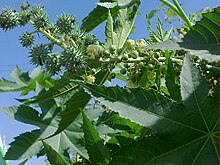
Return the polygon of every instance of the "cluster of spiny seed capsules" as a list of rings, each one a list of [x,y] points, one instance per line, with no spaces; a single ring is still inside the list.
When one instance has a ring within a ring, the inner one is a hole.
[[[32,24],[35,29],[33,32],[26,32],[21,35],[19,39],[23,47],[27,47],[29,50],[30,56],[30,62],[36,66],[40,65],[44,66],[46,70],[54,74],[58,73],[62,70],[75,71],[83,66],[85,62],[86,53],[86,49],[88,45],[93,44],[97,42],[95,36],[85,32],[76,27],[77,19],[73,16],[69,14],[62,14],[58,16],[56,22],[52,23],[46,13],[43,6],[37,5],[31,7],[28,3],[24,3],[20,5],[20,11],[18,11],[8,8],[3,9],[0,14],[0,27],[5,31],[10,30],[18,26],[23,26],[29,23]],[[37,43],[35,37],[40,35],[45,36],[49,41],[45,43]],[[61,48],[58,48],[59,52],[55,53],[53,51],[56,44]]]

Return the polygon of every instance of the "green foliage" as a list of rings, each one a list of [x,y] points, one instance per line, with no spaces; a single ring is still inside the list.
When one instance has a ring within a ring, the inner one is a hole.
[[[128,20],[127,17],[128,8],[122,9],[120,9],[118,15],[117,14],[118,19],[116,23],[114,24],[116,24],[115,29],[113,23],[113,18],[111,13],[109,9],[108,11],[108,15],[105,32],[106,36],[106,44],[107,48],[110,48],[112,44],[113,45],[118,49],[122,48],[124,45],[126,40],[132,29],[137,12],[138,7],[140,3],[138,3],[134,5],[133,10],[128,17]]]
[[[110,155],[102,140],[99,136],[100,135],[96,132],[95,128],[84,113],[82,113],[83,119],[83,126],[85,141],[86,146],[90,159],[91,163],[94,164],[108,164],[104,161],[109,160],[110,160]]]
[[[148,24],[149,37],[134,41],[128,38],[130,33],[133,32],[135,19],[140,5],[140,0],[100,0],[97,7],[84,19],[80,30],[76,26],[77,19],[73,15],[65,14],[59,15],[55,23],[51,23],[42,5],[35,5],[31,7],[28,3],[22,3],[18,12],[8,8],[4,9],[0,14],[0,26],[5,32],[19,26],[30,24],[34,27],[34,32],[25,32],[19,38],[21,45],[29,49],[31,63],[37,66],[42,65],[33,70],[31,74],[21,71],[17,66],[10,76],[16,81],[0,79],[0,92],[21,92],[21,95],[26,95],[26,99],[17,99],[21,105],[0,108],[0,110],[15,120],[38,127],[32,131],[23,133],[15,138],[6,154],[4,159],[15,160],[24,159],[20,164],[24,164],[34,156],[45,156],[47,163],[64,165],[71,164],[110,164],[114,165],[129,164],[218,164],[219,160],[218,142],[219,138],[218,102],[219,66],[217,57],[219,42],[218,21],[219,7],[210,12],[204,12],[203,18],[192,26],[190,20],[194,21],[194,18],[188,19],[177,1],[173,0],[173,4],[166,0],[160,1],[168,6],[169,14],[173,12],[185,20],[185,24],[181,29],[187,28],[185,36],[179,39],[171,39],[172,27],[165,32],[161,19],[157,19],[155,31],[151,25],[150,19],[155,17],[157,10],[152,10],[146,17]],[[106,39],[104,43],[99,42],[92,34],[87,33],[104,21],[106,21],[105,33]],[[116,78],[125,82],[126,87],[112,86]],[[39,42],[36,38],[39,33],[47,38],[47,41]],[[27,94],[34,91],[34,97]],[[108,80],[109,86],[105,85]]]
[[[43,142],[44,149],[47,155],[49,162],[53,165],[53,164],[56,165],[54,164],[59,165],[69,165],[69,163],[60,155],[54,150],[53,151],[52,147],[47,144],[48,143]]]
[[[5,151],[6,153],[5,149],[4,142],[2,137],[0,137],[0,161],[1,165],[7,165],[8,164],[6,160],[4,159]]]
[[[142,88],[132,89],[124,89],[120,87],[102,87],[94,85],[81,84],[92,96],[115,112],[119,112],[119,115],[141,125],[152,129],[156,134],[139,142],[135,142],[121,150],[112,158],[111,164],[121,164],[118,162],[137,162],[142,165],[144,162],[160,164],[164,164],[168,163],[179,164],[179,159],[181,159],[182,164],[200,164],[201,162],[207,164],[211,161],[213,165],[218,163],[218,111],[218,88],[215,87],[214,92],[214,96],[208,96],[209,90],[208,84],[199,71],[187,57],[184,60],[183,69],[181,75],[181,92],[183,99],[181,104],[172,101],[160,95],[155,90],[148,91]],[[185,156],[181,157],[177,156],[181,153],[185,153]],[[147,147],[147,145],[151,145],[155,147]],[[157,149],[156,148],[160,149],[160,153]],[[192,74],[186,74],[186,72],[190,73]]]
[[[171,98],[176,101],[181,101],[180,90],[180,88],[177,80],[176,79],[175,71],[173,65],[173,64],[170,58],[171,54],[167,51],[165,51],[166,60],[165,62],[167,67],[166,74],[166,86],[167,88]]]
[[[43,88],[49,88],[53,86],[53,84],[54,80],[50,77],[52,76],[46,72],[40,67],[34,69],[30,75],[29,76],[27,72],[23,72],[18,68],[20,67],[16,67],[12,72],[10,75],[15,81],[15,82],[4,79],[5,78],[0,79],[0,91],[3,92],[12,92],[21,91],[21,95],[25,95],[31,91],[36,91],[38,86],[40,85]]]
[[[174,38],[168,41],[163,42],[152,45],[147,46],[146,49],[155,49],[168,50],[166,49],[173,50],[180,50],[182,49],[191,53],[189,54],[195,55],[201,58],[201,59],[205,59],[212,62],[214,61],[218,61],[219,59],[218,55],[219,51],[219,30],[218,30],[220,25],[219,18],[219,8],[215,8],[212,12],[203,14],[203,18],[194,25],[190,30],[184,37],[179,36],[181,37]]]

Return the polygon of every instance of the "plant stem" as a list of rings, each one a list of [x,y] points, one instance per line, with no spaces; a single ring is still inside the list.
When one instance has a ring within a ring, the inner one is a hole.
[[[192,24],[186,14],[183,10],[178,1],[177,0],[173,0],[173,2],[181,15],[181,17],[186,23],[190,28],[192,25]]]
[[[53,41],[51,42],[59,46],[64,49],[66,48],[66,47],[65,43],[62,42],[55,38],[47,32],[44,30],[40,28],[40,29],[37,30],[37,32],[39,32],[46,36],[50,41]],[[28,22],[32,25],[34,24],[33,21]]]
[[[177,0],[173,0],[173,3],[176,5],[174,5],[167,0],[159,0],[163,3],[175,12],[176,12],[176,14],[182,18],[188,26],[189,27],[193,26],[192,25],[192,24],[189,19],[185,13]]]
[[[167,0],[159,0],[163,3],[175,12],[177,12],[175,13],[181,17],[181,15],[179,11],[176,6],[171,3]]]
[[[50,40],[57,45],[64,49],[65,47],[66,49],[66,45],[62,42],[55,38],[47,32],[45,30],[41,29],[37,30],[44,35]]]

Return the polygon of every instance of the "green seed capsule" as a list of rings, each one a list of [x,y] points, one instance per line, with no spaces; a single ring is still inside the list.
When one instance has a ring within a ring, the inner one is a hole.
[[[90,75],[91,73],[92,75],[96,73],[96,69],[92,68],[90,71]]]
[[[132,58],[135,59],[137,58],[139,53],[137,51],[133,50],[130,55],[131,55]]]
[[[154,65],[150,63],[150,64],[147,65],[147,69],[151,71],[154,69]]]
[[[122,59],[123,61],[127,61],[128,59],[128,54],[123,54]]]
[[[104,53],[104,56],[108,57],[110,54],[108,50],[104,50],[103,55]]]
[[[161,73],[164,73],[166,69],[165,65],[162,65],[162,67],[161,65],[159,69]]]
[[[145,66],[143,62],[141,62],[137,65],[137,69],[143,69]]]
[[[116,49],[117,48],[113,45],[111,45],[110,47],[110,51],[113,55],[115,53]]]
[[[115,73],[111,73],[110,78],[113,79],[117,76],[116,75]]]
[[[155,58],[159,58],[160,57],[160,53],[158,52],[157,51],[154,55]]]
[[[110,68],[112,71],[115,67],[115,65],[113,64],[112,65],[111,63]]]
[[[121,74],[126,74],[126,72],[127,72],[125,68],[122,68],[120,71]]]
[[[119,56],[115,58],[115,62],[118,63],[120,63],[122,59],[123,58]]]
[[[115,59],[114,58],[110,58],[109,62],[111,63],[115,63]]]
[[[124,63],[124,65],[122,65],[126,68],[129,68],[130,67],[128,63]]]

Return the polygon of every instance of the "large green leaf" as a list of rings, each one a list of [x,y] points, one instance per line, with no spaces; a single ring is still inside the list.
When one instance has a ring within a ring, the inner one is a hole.
[[[174,37],[174,38],[167,41],[162,42],[151,45],[146,46],[145,48],[148,49],[152,49],[171,50],[180,50],[182,49],[191,53],[189,54],[195,55],[203,59],[205,59],[212,62],[213,61],[219,61],[219,49],[220,45],[219,32],[220,23],[219,16],[219,11],[220,7],[213,9],[213,11],[208,13],[203,14],[203,18],[195,24],[185,36]]]
[[[88,151],[89,156],[89,160],[90,160],[92,164],[98,164],[102,162],[105,164],[106,164],[105,162],[106,160],[110,160],[110,156],[109,152],[106,147],[105,147],[103,142],[95,128],[84,113],[82,113],[83,117],[83,126],[85,142],[87,151]]]
[[[121,162],[125,162],[124,164],[141,164],[176,164],[180,165],[191,164],[210,164],[217,165],[219,161],[218,144],[219,137],[218,122],[218,87],[215,87],[213,96],[209,96],[209,86],[198,70],[186,56],[181,75],[182,79],[181,84],[181,91],[183,98],[183,105],[172,101],[157,93],[156,91],[139,88],[133,89],[127,89],[119,87],[102,87],[95,85],[81,84],[85,89],[89,93],[96,99],[114,111],[119,113],[119,115],[132,121],[152,129],[154,133],[150,136],[139,142],[135,142],[116,153],[113,157],[111,164],[122,164]]]
[[[5,78],[0,79],[0,92],[16,92],[21,91],[21,95],[24,95],[33,90],[35,90],[36,87],[38,82],[42,87],[46,88],[49,88],[53,86],[53,80],[51,77],[51,75],[45,72],[44,72],[43,68],[39,67],[34,69],[30,75],[28,75],[28,72],[22,72],[18,66],[12,71],[13,72],[9,75],[15,80],[15,82],[4,79]]]
[[[43,143],[44,149],[47,155],[49,162],[53,165],[69,165],[69,163],[59,154],[54,150],[53,149],[51,146],[44,142]]]
[[[83,19],[83,24],[82,22],[81,28],[87,32],[91,31],[92,30],[97,26],[106,20],[108,15],[108,9],[104,7],[98,6],[90,12],[88,16]],[[117,6],[113,8],[112,7],[111,12],[114,14],[112,15],[116,15],[119,10],[119,7]],[[100,0],[100,2],[116,2],[116,0],[108,0],[110,1],[104,0]]]
[[[116,23],[114,23],[112,14],[110,10],[108,10],[108,16],[105,29],[106,39],[106,47],[108,48],[112,45],[116,46],[117,50],[118,49],[123,47],[125,42],[133,27],[133,26],[136,16],[139,4],[141,3],[138,1],[137,1],[136,5],[133,6],[132,14],[131,12],[129,17],[128,14],[128,8],[123,8],[119,10]]]
[[[81,29],[86,30],[84,31],[88,32],[92,30],[106,20],[108,16],[108,7],[111,12],[113,17],[117,17],[116,16],[121,8],[129,7],[136,3],[137,2],[141,1],[139,0],[104,0],[100,0],[100,3],[98,3],[99,5],[90,12],[89,15],[84,18],[81,27]]]
[[[165,51],[165,56],[166,58],[165,63],[167,67],[166,71],[166,75],[165,79],[166,81],[166,86],[169,92],[172,99],[176,101],[181,101],[180,89],[179,84],[178,85],[176,78],[177,80],[177,76],[176,76],[173,64],[170,58],[171,57],[171,53],[168,52],[170,51]]]
[[[61,114],[61,119],[59,123],[59,126],[55,134],[53,135],[56,135],[63,131],[66,128],[72,123],[73,123],[82,110],[84,109],[92,97],[88,95],[88,94],[81,89],[80,89],[74,93],[65,103],[65,108],[63,112]],[[99,84],[103,84],[108,77],[109,76],[109,72],[103,71],[101,71],[96,74],[96,83]]]
[[[61,78],[57,79],[54,83],[53,87],[51,88],[47,91],[42,94],[27,100],[26,103],[30,104],[40,102],[51,99],[56,98],[62,96],[71,92],[77,88],[77,84],[76,86],[72,81],[71,83],[72,76],[62,76]]]
[[[63,131],[59,134],[49,138],[48,137],[55,133],[58,128],[58,125],[60,120],[60,116],[59,114],[61,110],[60,108],[56,107],[54,100],[48,100],[45,102],[41,102],[40,105],[42,113],[40,113],[33,109],[24,105],[20,106],[14,106],[7,108],[1,108],[0,111],[4,112],[8,115],[16,120],[27,124],[31,124],[41,128],[33,131],[24,133],[15,138],[15,140],[9,145],[11,146],[6,154],[6,159],[15,160],[27,158],[31,158],[33,156],[38,154],[41,150],[43,146],[42,142],[39,140],[45,139],[44,141],[51,146],[54,150],[60,154],[63,154],[64,150],[69,148],[80,154],[83,158],[88,158],[88,155],[83,143],[82,115],[80,114],[75,118],[74,122],[70,125]],[[85,110],[86,115],[88,115],[90,120],[94,120],[103,113],[102,109],[93,108],[88,106]],[[103,135],[104,131],[100,130],[100,134]]]

